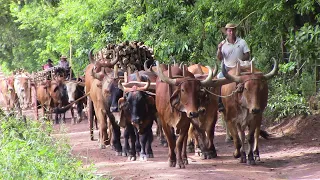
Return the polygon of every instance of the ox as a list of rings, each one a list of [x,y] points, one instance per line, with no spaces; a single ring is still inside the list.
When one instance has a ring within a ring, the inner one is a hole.
[[[119,106],[121,110],[120,122],[119,124],[123,127],[125,127],[125,131],[124,135],[125,139],[124,152],[125,157],[129,151],[130,147],[128,141],[130,135],[131,145],[130,160],[136,160],[136,149],[141,150],[140,155],[140,160],[147,160],[147,158],[153,158],[153,152],[151,146],[153,139],[152,126],[154,121],[157,119],[156,114],[156,110],[154,98],[146,92],[150,86],[150,79],[155,83],[157,76],[153,73],[144,71],[140,71],[130,75],[128,79],[129,83],[122,83],[123,89],[125,93],[124,97],[119,99]],[[146,150],[146,144],[147,146],[147,153]],[[141,135],[141,140],[139,136],[139,135]]]
[[[231,83],[231,81],[224,79],[216,79],[214,87],[202,88],[199,94],[199,100],[202,108],[206,110],[203,115],[198,118],[201,123],[200,128],[206,132],[206,138],[208,143],[207,146],[208,152],[202,152],[202,159],[208,159],[215,158],[217,155],[213,140],[214,140],[214,133],[218,115],[217,110],[218,104],[217,95],[219,94],[221,85]],[[199,64],[195,64],[188,67],[188,71],[194,74],[196,78],[202,80],[208,76],[209,69]],[[189,137],[188,143],[193,139],[194,144],[196,149],[197,149],[196,153],[200,154],[201,150],[199,149],[198,136],[193,126],[191,124],[188,135]],[[217,66],[214,68],[217,69]],[[190,144],[187,145],[190,147]]]
[[[80,82],[76,82],[70,81],[65,83],[67,89],[68,97],[68,101],[69,103],[73,103],[76,100],[84,96],[85,95],[84,90],[84,85]],[[86,100],[85,98],[82,99],[76,102],[77,112],[77,119],[74,118],[74,113],[73,106],[71,107],[72,121],[73,124],[80,123],[82,119],[82,114]]]
[[[112,144],[117,152],[116,155],[121,155],[122,147],[120,141],[120,128],[117,124],[113,115],[110,110],[111,105],[110,104],[110,86],[112,78],[117,80],[118,72],[114,71],[110,68],[118,61],[116,59],[110,62],[107,61],[103,62],[96,62],[95,67],[93,67],[91,71],[91,75],[94,79],[91,84],[90,91],[90,97],[93,103],[95,113],[99,126],[99,132],[100,148],[105,148],[105,144],[106,145],[110,144],[110,140],[108,137],[108,129],[112,131]],[[111,75],[115,74],[115,76]]]
[[[268,95],[268,87],[267,80],[273,77],[277,73],[278,67],[277,63],[274,59],[274,66],[272,71],[268,74],[264,75],[256,69],[255,69],[251,61],[251,68],[240,67],[239,64],[228,72],[226,70],[224,64],[222,64],[222,72],[225,78],[235,82],[233,83],[222,86],[221,91],[222,96],[230,95],[232,92],[237,91],[233,95],[223,99],[223,104],[225,105],[224,118],[234,141],[235,151],[232,155],[236,158],[240,158],[240,163],[246,163],[250,165],[255,165],[255,160],[260,161],[258,143],[262,118],[262,113],[267,105]],[[245,143],[245,130],[247,126],[249,130],[247,138],[248,142],[248,159],[247,159],[244,145]],[[241,134],[239,139],[238,130]]]
[[[46,80],[46,81],[38,85],[36,88],[37,99],[41,105],[42,111],[43,116],[46,116],[48,112],[51,108],[58,107],[59,104],[61,104],[61,94],[59,90],[59,83],[54,80]],[[56,122],[57,120],[57,113],[56,115]]]
[[[30,78],[26,73],[23,73],[15,75],[14,81],[14,85],[15,91],[18,97],[21,107],[25,109],[26,108],[29,106],[31,99],[31,89]]]
[[[157,61],[158,71],[158,78],[156,86],[156,106],[158,113],[158,115],[161,120],[164,132],[168,141],[169,149],[169,167],[175,167],[178,160],[178,168],[185,168],[185,164],[188,164],[186,153],[187,134],[191,122],[200,137],[199,140],[200,146],[203,152],[207,152],[207,148],[206,144],[208,144],[205,139],[205,132],[199,127],[202,127],[201,121],[199,121],[199,116],[204,116],[206,109],[200,105],[199,96],[202,87],[211,86],[215,86],[216,82],[212,79],[213,75],[210,66],[208,76],[203,80],[196,79],[193,74],[186,70],[182,70],[174,65],[172,68],[172,75],[170,66],[166,72],[169,77],[165,77]],[[172,134],[171,127],[174,127],[179,136],[176,142],[174,140],[174,134]],[[176,79],[169,78],[174,75]]]
[[[5,78],[0,81],[0,88],[6,108],[7,112],[9,110],[13,110],[14,108],[18,108],[20,116],[22,113],[20,107],[19,101],[15,91],[14,84],[14,77],[12,76],[10,76]]]

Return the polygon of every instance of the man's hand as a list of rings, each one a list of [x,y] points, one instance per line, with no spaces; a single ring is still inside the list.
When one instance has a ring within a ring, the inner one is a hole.
[[[219,43],[218,48],[221,52],[221,50],[223,45],[226,41],[224,39],[223,41]]]
[[[223,41],[219,43],[217,53],[217,59],[221,61],[223,57],[222,56],[222,52],[221,52],[223,44],[227,41],[224,40]]]

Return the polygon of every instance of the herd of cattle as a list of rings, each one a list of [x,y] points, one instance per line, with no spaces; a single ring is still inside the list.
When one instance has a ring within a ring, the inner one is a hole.
[[[90,139],[94,141],[94,121],[99,131],[99,145],[102,149],[109,145],[116,151],[116,155],[129,156],[130,160],[135,161],[139,151],[141,161],[154,157],[152,149],[153,134],[152,130],[153,122],[157,123],[158,130],[162,143],[168,145],[169,166],[183,168],[188,164],[187,155],[187,144],[192,141],[195,147],[201,150],[202,159],[210,159],[217,156],[214,144],[214,135],[215,127],[218,117],[218,97],[222,96],[225,109],[222,113],[233,140],[235,151],[233,156],[240,159],[240,163],[247,163],[251,165],[260,160],[258,147],[262,114],[267,104],[268,96],[268,86],[267,81],[277,73],[278,67],[276,60],[271,73],[263,74],[252,65],[248,67],[236,67],[227,72],[223,64],[221,68],[225,78],[221,79],[215,78],[219,67],[205,67],[198,64],[189,66],[183,65],[167,65],[156,62],[145,62],[143,68],[136,68],[145,70],[131,72],[118,66],[117,61],[95,60],[91,50],[89,56],[90,64],[86,67],[84,77],[73,80],[66,80],[63,69],[57,68],[51,71],[51,76],[44,81],[36,82],[32,76],[26,72],[20,71],[11,76],[0,78],[1,95],[4,100],[7,111],[17,106],[19,110],[33,106],[42,108],[42,115],[46,116],[52,113],[56,114],[54,122],[59,123],[59,116],[71,108],[73,123],[80,123],[83,110],[86,106],[90,133]],[[120,128],[124,128],[124,147],[120,141]],[[74,118],[73,107],[77,107],[77,119]],[[36,93],[36,100],[32,100],[32,88]],[[248,150],[245,149],[245,139],[248,143]],[[248,126],[248,133],[247,138],[244,133]]]

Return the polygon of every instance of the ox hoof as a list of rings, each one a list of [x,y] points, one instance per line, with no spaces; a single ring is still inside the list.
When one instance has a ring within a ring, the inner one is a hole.
[[[106,145],[102,144],[100,144],[100,149],[106,149]]]
[[[186,165],[190,164],[188,163],[188,159],[187,158],[183,158],[183,163]]]
[[[132,161],[136,161],[136,156],[130,156],[129,155],[128,160]]]
[[[147,159],[148,159],[146,154],[142,154],[141,152],[140,157],[140,161],[147,161]]]
[[[192,146],[191,144],[187,146],[187,152],[190,153],[195,153],[195,149],[193,144]]]
[[[185,163],[184,165],[183,161],[182,161],[178,163],[178,168],[181,169],[185,169]]]
[[[169,167],[175,167],[176,165],[176,161],[169,160]]]
[[[255,161],[253,160],[248,160],[247,163],[249,165],[256,165]]]
[[[116,152],[116,156],[122,156],[122,152]]]
[[[122,152],[122,156],[125,157],[129,156],[128,155],[128,153],[126,152]]]
[[[152,154],[147,154],[147,158],[154,158],[154,155]]]
[[[212,159],[217,157],[217,153],[215,151],[211,151],[207,153],[207,159]]]
[[[241,157],[239,161],[241,163],[246,163],[247,161],[245,157]]]
[[[255,161],[261,161],[259,156],[254,156]]]
[[[240,152],[236,150],[233,154],[234,158],[239,158],[241,156]]]

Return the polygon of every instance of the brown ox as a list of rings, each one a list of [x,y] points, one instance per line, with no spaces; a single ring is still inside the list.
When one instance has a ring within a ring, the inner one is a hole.
[[[227,73],[223,64],[222,71],[225,78],[235,82],[233,83],[222,86],[221,93],[222,96],[226,96],[231,94],[235,91],[237,92],[233,95],[223,99],[223,103],[225,107],[225,111],[223,112],[226,123],[234,141],[234,145],[236,149],[233,155],[236,159],[240,157],[240,163],[247,163],[254,166],[256,160],[260,161],[258,143],[262,118],[262,113],[267,105],[268,95],[268,87],[267,80],[273,77],[277,73],[278,67],[276,60],[273,69],[269,74],[264,75],[253,67],[251,63],[251,72],[249,68],[240,68],[239,64],[228,72]],[[247,126],[249,130],[247,138],[248,142],[248,161],[247,161],[245,149],[244,145],[245,141],[245,130]],[[240,137],[239,139],[238,130],[240,131]]]
[[[220,87],[224,84],[231,83],[231,81],[224,79],[215,80],[215,86],[207,88],[202,88],[200,95],[199,93],[199,98],[201,106],[206,110],[204,115],[199,117],[201,124],[200,128],[206,132],[206,137],[208,144],[207,143],[208,152],[202,152],[202,159],[210,159],[216,157],[217,155],[213,140],[214,140],[214,135],[215,127],[217,120],[217,116],[218,100],[217,96],[220,92]],[[196,78],[202,80],[208,76],[209,69],[206,67],[199,64],[195,64],[188,67],[188,70],[195,75]],[[198,138],[199,138],[192,125],[191,125],[189,130],[188,137],[189,140],[188,143],[192,140],[189,139],[192,139],[197,150],[196,154],[201,152],[199,148]],[[217,67],[214,68],[217,69]]]
[[[49,111],[50,113],[50,109],[53,108],[58,107],[59,104],[61,104],[61,94],[59,90],[59,83],[53,80],[48,80],[45,82],[40,84],[36,87],[37,99],[39,102],[41,106],[42,110],[42,115],[45,116],[46,116]],[[56,115],[56,120],[57,118],[57,113]]]
[[[18,98],[15,91],[14,86],[14,77],[12,76],[10,76],[5,78],[0,81],[0,88],[6,108],[7,112],[8,110],[12,110],[16,107],[19,109],[20,109],[20,105],[19,104]],[[19,112],[21,115],[20,110],[19,111]]]
[[[169,147],[169,167],[175,167],[178,160],[178,168],[185,168],[185,164],[188,164],[186,152],[187,134],[191,122],[200,138],[200,146],[203,152],[207,152],[207,143],[205,139],[205,132],[201,129],[202,125],[201,116],[205,115],[206,110],[200,103],[201,87],[208,87],[215,86],[220,81],[212,80],[213,75],[210,66],[209,68],[209,73],[205,80],[199,80],[195,78],[193,74],[186,70],[182,70],[176,66],[172,66],[172,75],[171,74],[171,68],[163,73],[159,67],[158,72],[158,78],[156,88],[156,107],[163,126],[163,129],[167,138]],[[176,142],[174,140],[174,134],[172,134],[171,127],[174,127],[179,136]],[[169,77],[164,76],[165,72]],[[173,75],[176,79],[170,78]],[[217,70],[215,70],[216,75]]]
[[[121,155],[122,147],[120,141],[120,127],[116,123],[114,115],[111,113],[110,108],[111,106],[109,102],[110,96],[110,84],[113,84],[113,81],[118,79],[114,76],[118,76],[118,71],[115,72],[111,69],[118,60],[114,60],[112,61],[96,62],[94,67],[92,68],[91,73],[92,78],[94,78],[90,86],[90,99],[92,100],[95,114],[99,125],[99,134],[100,148],[105,148],[105,146],[110,144],[110,140],[108,136],[108,130],[112,132],[112,143],[117,153],[117,155]],[[92,55],[89,54],[89,58],[92,59]],[[92,126],[92,122],[90,122],[90,129]],[[87,91],[87,85],[86,88]]]

